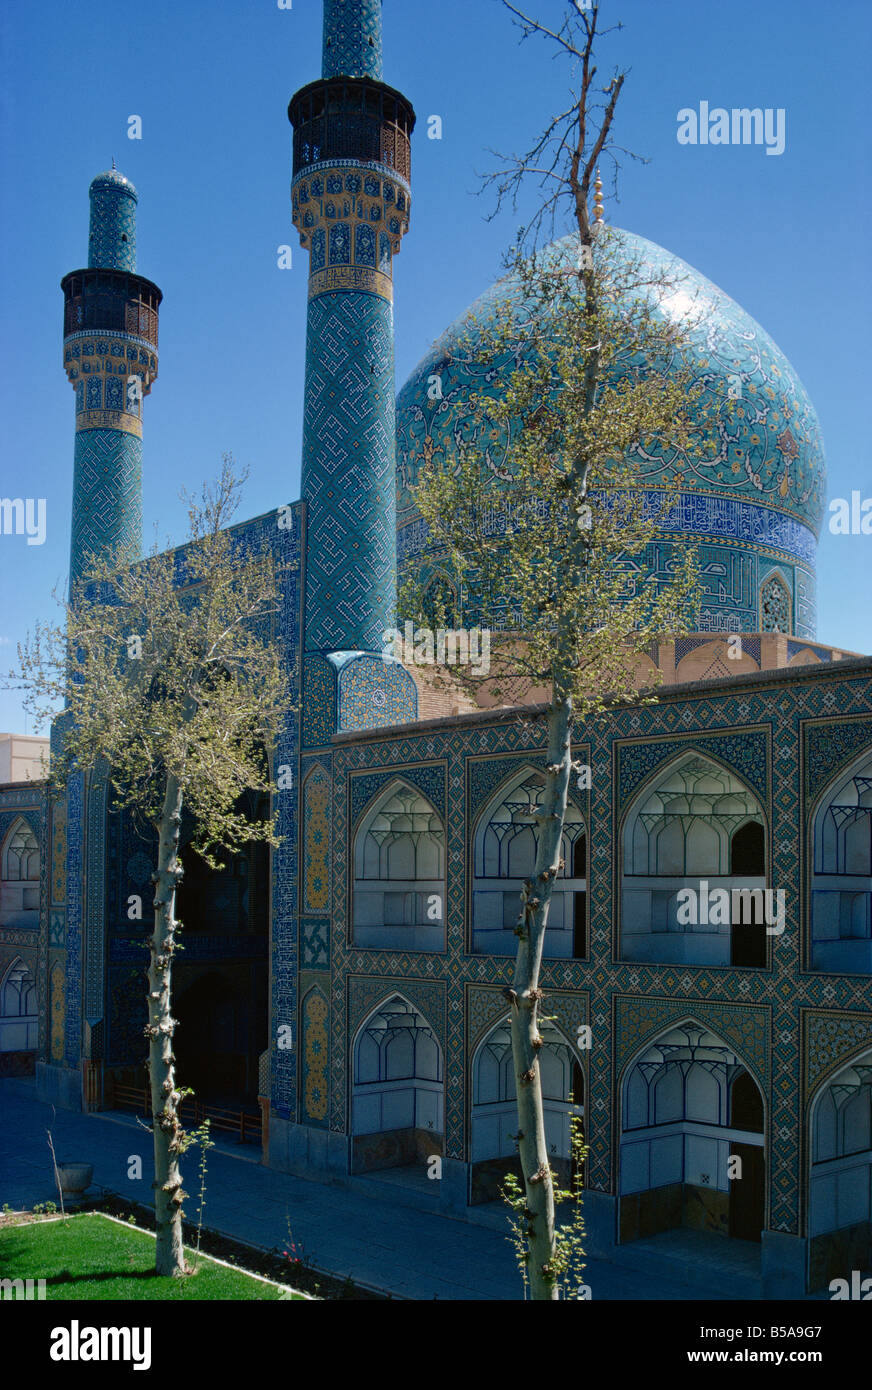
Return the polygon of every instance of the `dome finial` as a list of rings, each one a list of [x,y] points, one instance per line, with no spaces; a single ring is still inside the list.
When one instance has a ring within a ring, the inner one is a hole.
[[[604,225],[603,214],[604,211],[602,199],[602,182],[599,168],[597,167],[594,188],[594,229],[598,229]]]
[[[116,162],[114,156],[112,158],[112,170],[116,170],[117,166],[116,167]]]

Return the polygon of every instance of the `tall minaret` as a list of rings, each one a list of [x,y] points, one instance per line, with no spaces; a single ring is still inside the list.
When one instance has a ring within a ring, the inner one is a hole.
[[[70,565],[70,595],[92,555],[118,554],[133,560],[141,554],[142,530],[141,466],[142,438],[142,402],[158,373],[158,311],[162,295],[156,285],[136,274],[136,188],[113,166],[112,170],[98,175],[90,185],[90,224],[88,268],[69,273],[61,282],[64,298],[64,367],[76,393],[76,425]]]
[[[293,221],[310,253],[302,490],[307,509],[306,649],[310,651],[382,651],[384,630],[393,626],[396,595],[395,528],[395,402],[392,261],[408,228],[410,204],[410,137],[416,117],[408,100],[382,82],[381,0],[324,0],[323,76],[294,95],[287,110],[293,129]]]

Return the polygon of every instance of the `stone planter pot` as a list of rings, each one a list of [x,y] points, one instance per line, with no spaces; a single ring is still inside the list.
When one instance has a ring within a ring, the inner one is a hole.
[[[84,1193],[91,1184],[93,1173],[93,1164],[78,1162],[62,1162],[57,1165],[60,1186],[63,1193],[75,1196]]]

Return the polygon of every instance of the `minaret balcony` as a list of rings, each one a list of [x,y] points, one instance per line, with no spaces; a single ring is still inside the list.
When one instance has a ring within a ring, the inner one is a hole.
[[[416,121],[412,104],[398,91],[372,79],[343,79],[318,80],[303,88],[290,100],[288,116],[293,128],[293,168],[294,178],[315,164],[347,160],[379,164],[395,172],[408,184],[411,174],[411,135]]]
[[[61,282],[64,298],[64,337],[84,332],[95,333],[122,333],[144,340],[156,349],[158,344],[158,314],[163,292],[152,282],[131,272],[103,269],[84,269],[69,273]]]

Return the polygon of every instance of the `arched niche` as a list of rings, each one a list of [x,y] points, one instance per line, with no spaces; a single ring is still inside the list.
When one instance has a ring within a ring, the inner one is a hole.
[[[351,1105],[352,1171],[409,1167],[417,1170],[425,1180],[429,1159],[442,1156],[444,1127],[444,1077],[442,1051],[436,1036],[423,1014],[397,993],[371,1012],[358,1030],[352,1047],[352,1100]]]
[[[518,940],[514,930],[520,913],[520,893],[524,882],[534,871],[537,843],[537,820],[545,785],[545,774],[526,766],[499,788],[478,818],[473,838],[472,951],[497,955],[516,955]],[[561,852],[564,864],[554,884],[544,945],[545,958],[583,958],[586,952],[587,835],[582,812],[571,797],[567,804]]]
[[[755,1079],[729,1044],[701,1025],[691,1021],[669,1027],[643,1048],[626,1070],[621,1087],[620,1186],[621,1241],[629,1241],[671,1229],[684,1228],[760,1242],[765,1212],[764,1098]]]
[[[37,1046],[38,1022],[38,1011],[36,982],[32,972],[19,955],[10,964],[0,980],[0,1052],[22,1052],[34,1050]]]
[[[758,798],[735,773],[695,751],[670,764],[647,783],[630,806],[623,825],[622,850],[620,955],[624,960],[701,965],[765,966],[767,957],[767,924],[777,926],[777,900],[766,892],[766,820]]]
[[[763,633],[776,633],[789,634],[793,631],[792,616],[792,596],[787,583],[779,572],[774,571],[761,583],[759,591],[759,630]]]
[[[18,817],[9,828],[0,850],[0,927],[14,927],[37,928],[39,924],[40,869],[40,853],[37,835],[26,817]]]
[[[677,683],[716,679],[759,671],[759,664],[748,652],[733,644],[725,637],[718,637],[695,648],[682,657],[676,666],[675,679]]]
[[[866,751],[834,778],[821,797],[812,821],[811,936],[811,968],[844,974],[872,972],[872,751]]]
[[[441,951],[445,949],[445,834],[441,818],[423,792],[398,779],[385,789],[365,814],[354,837],[352,849],[354,868],[352,904],[353,941],[358,946],[419,951]]]
[[[470,1199],[473,1204],[498,1200],[506,1174],[511,1171],[520,1176],[516,1144],[513,1137],[518,1128],[515,1072],[512,1055],[510,1025],[508,1017],[495,1024],[477,1046],[473,1057],[470,1126]],[[561,1184],[566,1185],[570,1176],[570,1119],[573,1114],[584,1116],[584,1076],[580,1061],[559,1029],[545,1018],[539,1023],[544,1045],[539,1054],[547,1148],[550,1161]]]
[[[872,1047],[824,1081],[813,1097],[809,1110],[810,1181],[809,1186],[809,1289],[826,1287],[834,1278],[851,1278],[851,1270],[867,1271],[872,1261]]]

